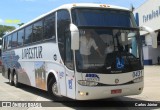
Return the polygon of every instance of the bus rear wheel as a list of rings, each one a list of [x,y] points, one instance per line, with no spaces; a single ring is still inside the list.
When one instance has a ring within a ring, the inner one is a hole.
[[[14,83],[12,79],[12,74],[10,72],[9,77],[9,83],[10,85],[14,85]]]
[[[14,72],[13,78],[14,86],[18,87],[19,86],[18,79],[18,75],[15,73]]]
[[[49,82],[48,87],[48,92],[51,97],[54,101],[62,101],[62,97],[58,95],[58,91],[57,82],[55,80],[51,79]]]

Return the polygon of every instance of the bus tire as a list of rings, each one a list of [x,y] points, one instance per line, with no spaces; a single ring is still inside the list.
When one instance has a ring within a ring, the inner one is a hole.
[[[18,87],[19,85],[18,80],[18,76],[16,72],[14,72],[13,75],[13,82],[15,87]]]
[[[13,78],[11,73],[9,73],[9,84],[13,86],[14,85]]]
[[[57,101],[62,101],[62,97],[58,95],[58,93],[57,82],[55,80],[51,79],[50,80],[48,86],[48,92],[52,100]]]

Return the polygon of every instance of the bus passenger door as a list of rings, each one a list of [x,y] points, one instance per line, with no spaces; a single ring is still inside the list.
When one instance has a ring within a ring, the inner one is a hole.
[[[66,68],[66,84],[67,88],[66,86],[67,90],[67,97],[74,99],[75,99],[75,78],[74,71],[72,71]]]
[[[73,77],[74,77],[73,58],[73,52],[71,50],[71,36],[69,28],[70,26],[71,21],[70,18],[70,14],[68,10],[64,9],[60,10],[58,10],[56,15],[57,21],[57,32],[59,48],[62,59],[65,65],[65,72],[61,75],[66,77],[63,77],[63,79],[60,79],[61,94],[71,98],[75,98],[75,81]]]
[[[65,35],[65,59],[66,73],[66,83],[67,93],[67,97],[69,97],[73,99],[75,99],[75,75],[74,70],[73,57],[73,53],[71,49],[71,41],[70,32],[67,32]]]

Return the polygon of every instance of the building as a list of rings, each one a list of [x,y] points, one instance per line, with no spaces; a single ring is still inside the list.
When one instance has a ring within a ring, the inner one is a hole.
[[[146,32],[142,32],[140,33],[142,38],[143,46],[144,62],[145,65],[150,65],[159,63],[158,62],[158,56],[160,56],[160,0],[146,0],[141,6],[136,9],[135,10],[134,12],[137,23],[140,26],[146,26],[150,27],[155,31],[157,36],[158,46],[156,49],[152,48],[152,40],[150,35]]]

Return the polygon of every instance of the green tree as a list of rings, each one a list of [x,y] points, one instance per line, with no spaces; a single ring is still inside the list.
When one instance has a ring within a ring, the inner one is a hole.
[[[18,24],[19,27],[25,24],[23,23]]]
[[[16,28],[14,26],[10,26],[0,25],[0,39],[4,34],[5,32],[14,30]]]

